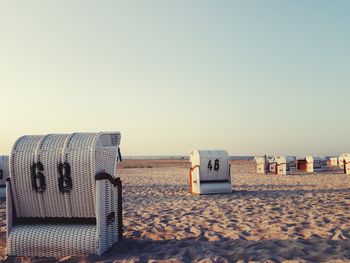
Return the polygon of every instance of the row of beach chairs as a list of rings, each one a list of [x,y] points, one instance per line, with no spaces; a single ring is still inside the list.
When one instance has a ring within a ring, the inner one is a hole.
[[[212,150],[192,150],[190,153],[190,158],[191,166],[189,174],[190,176],[190,190],[192,194],[208,194],[231,193],[232,191],[230,167],[230,159],[228,154],[226,151]],[[282,175],[289,173],[294,169],[303,172],[310,173],[314,172],[314,159],[312,156],[296,157],[288,157],[278,156],[266,157],[255,157],[254,160],[256,173],[260,174],[271,173]],[[342,154],[339,158],[339,163],[345,174],[350,174],[350,154]],[[330,165],[325,158],[324,166]]]
[[[254,158],[255,168],[257,173],[262,174],[269,173],[282,174],[286,174],[295,170],[307,173],[313,173],[314,170],[321,171],[329,169],[333,169],[338,167],[343,170],[344,174],[350,174],[350,154],[340,154],[339,158],[335,157],[323,157],[325,158],[317,157],[315,158],[311,156],[293,157],[289,156],[289,157],[278,156],[270,157],[261,157],[259,156]]]

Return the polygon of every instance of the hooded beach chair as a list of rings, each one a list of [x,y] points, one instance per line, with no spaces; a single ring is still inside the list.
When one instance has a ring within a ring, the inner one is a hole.
[[[9,174],[9,163],[8,165],[9,157],[7,156],[0,156],[0,198],[5,198],[6,196],[6,180]]]
[[[334,167],[338,166],[338,157],[331,156],[327,156],[329,157],[326,157],[326,166],[329,167]]]
[[[286,158],[282,156],[276,156],[274,157],[275,167],[275,174],[280,175],[285,175],[287,174],[286,169],[287,167]]]
[[[344,159],[349,158],[350,156],[350,154],[346,153],[344,153],[340,155],[338,159],[338,164],[340,169],[344,169]]]
[[[75,254],[85,254],[94,253],[100,256],[122,237],[122,208],[121,181],[116,175],[116,161],[121,159],[119,148],[120,136],[119,131],[109,133],[91,133],[51,134],[43,136],[24,136],[15,141],[10,159],[10,176],[7,181],[7,254],[11,256],[25,256],[60,257]]]
[[[267,158],[267,172],[272,173],[270,172],[275,173],[276,169],[276,165],[275,158],[276,157],[270,156],[268,157]]]
[[[254,160],[255,165],[255,169],[256,173],[263,174],[265,174],[265,158],[261,157],[255,157]]]
[[[191,166],[189,174],[190,174],[190,192],[193,194],[208,194],[231,193],[232,191],[231,179],[230,166],[230,161],[228,153],[226,151],[218,150],[190,150],[190,156]]]
[[[350,156],[348,155],[346,156],[344,156],[343,159],[343,166],[344,174],[350,174]]]
[[[312,156],[302,156],[297,158],[297,168],[301,171],[308,173],[313,173],[314,171],[314,160]]]

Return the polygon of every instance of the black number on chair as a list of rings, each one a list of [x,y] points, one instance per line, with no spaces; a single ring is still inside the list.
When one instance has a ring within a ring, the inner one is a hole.
[[[209,160],[208,164],[208,168],[210,172],[211,171],[213,167],[212,168],[211,160]]]
[[[45,177],[43,172],[44,170],[43,164],[40,161],[36,163],[33,163],[30,170],[31,170],[32,187],[33,187],[35,191],[39,193],[43,193],[45,191],[46,187],[46,182]]]
[[[72,187],[71,169],[69,163],[65,162],[63,163],[59,163],[58,166],[58,171],[59,175],[58,182],[60,192],[64,193],[69,192],[71,191]]]
[[[216,159],[214,165],[214,170],[217,171],[219,170],[219,159]]]

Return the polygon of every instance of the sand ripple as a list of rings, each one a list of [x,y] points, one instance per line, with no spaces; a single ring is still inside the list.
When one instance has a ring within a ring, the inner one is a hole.
[[[110,251],[101,257],[93,255],[85,257],[78,256],[61,259],[62,262],[68,261],[135,262],[241,262],[253,261],[266,262],[300,261],[321,262],[328,261],[341,262],[350,260],[350,176],[339,174],[299,174],[283,176],[269,175],[258,175],[252,172],[252,165],[238,165],[233,168],[232,178],[234,193],[227,195],[194,196],[189,194],[187,167],[130,168],[118,170],[123,181],[124,229],[124,240],[120,242]],[[1,221],[0,230],[5,232],[4,219],[4,203],[1,203]],[[8,262],[16,260],[9,257]]]

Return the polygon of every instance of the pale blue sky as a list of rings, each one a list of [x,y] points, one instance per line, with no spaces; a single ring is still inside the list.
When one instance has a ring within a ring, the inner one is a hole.
[[[167,1],[67,1],[9,1],[0,1],[0,95],[1,101],[0,154],[8,154],[16,138],[24,134],[40,134],[60,132],[121,130],[122,134],[122,150],[124,154],[146,155],[151,154],[187,154],[189,148],[220,148],[228,150],[231,155],[278,154],[303,154],[326,155],[350,151],[350,37],[350,1],[191,1],[187,0]]]

